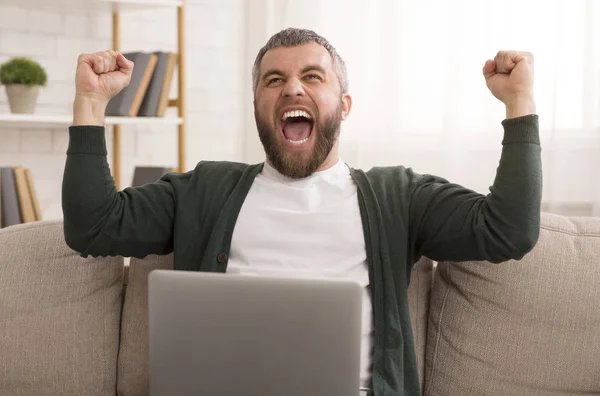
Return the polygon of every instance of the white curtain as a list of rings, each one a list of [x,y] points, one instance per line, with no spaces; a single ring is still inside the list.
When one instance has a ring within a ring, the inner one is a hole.
[[[250,65],[259,49],[271,35],[284,28],[292,26],[312,29],[327,38],[346,61],[354,104],[351,116],[342,126],[341,154],[344,160],[353,166],[365,169],[380,165],[406,165],[421,173],[433,173],[486,194],[494,178],[501,150],[502,128],[500,123],[505,117],[504,105],[492,96],[486,86],[481,70],[486,60],[494,57],[498,50],[519,50],[533,52],[535,59],[535,92],[542,140],[545,210],[567,214],[600,215],[600,95],[600,4],[595,0],[507,0],[500,2],[473,0],[336,1],[332,0],[264,0],[248,2],[247,39],[247,60]],[[246,160],[252,161],[264,159],[253,122],[251,96],[248,92]]]

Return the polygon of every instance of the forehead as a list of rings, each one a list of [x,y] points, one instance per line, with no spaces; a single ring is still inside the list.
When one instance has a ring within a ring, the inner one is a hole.
[[[291,47],[278,47],[268,50],[263,57],[260,68],[260,76],[269,70],[276,69],[284,72],[288,74],[292,74],[298,72],[307,66],[312,66],[316,65],[320,66],[327,71],[333,70],[333,65],[332,58],[328,51],[322,46],[316,43],[313,42]]]

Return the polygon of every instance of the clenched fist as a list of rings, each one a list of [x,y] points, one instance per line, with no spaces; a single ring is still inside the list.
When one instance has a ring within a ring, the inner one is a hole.
[[[535,113],[535,105],[533,92],[534,78],[533,55],[527,52],[509,51],[499,51],[493,60],[487,60],[483,68],[483,73],[488,87],[492,94],[506,105],[507,111],[507,118],[510,118]]]
[[[76,84],[76,96],[79,98],[89,98],[106,104],[123,89],[129,85],[134,65],[119,52],[111,51],[98,52],[93,54],[84,54],[80,55],[77,61],[77,66],[75,82]]]
[[[92,54],[83,54],[78,57],[75,81],[76,87],[76,93],[73,105],[73,125],[96,125],[100,126],[104,124],[104,114],[109,101],[130,83],[134,64],[128,60],[119,52],[111,50]]]

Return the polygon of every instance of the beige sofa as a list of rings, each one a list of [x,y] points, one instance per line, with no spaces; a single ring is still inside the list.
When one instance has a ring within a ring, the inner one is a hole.
[[[422,259],[413,271],[410,294],[412,321],[423,393],[429,395],[600,395],[600,218],[569,218],[543,213],[540,239],[535,249],[522,260],[497,265],[484,262],[456,263],[438,263],[436,271],[430,260]],[[148,386],[146,277],[153,268],[172,268],[171,256],[150,256],[143,260],[132,259],[126,272],[123,258],[82,258],[65,245],[60,221],[46,221],[0,229],[0,395],[146,395]]]

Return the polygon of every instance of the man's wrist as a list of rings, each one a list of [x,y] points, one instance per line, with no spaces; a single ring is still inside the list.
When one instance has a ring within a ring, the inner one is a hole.
[[[520,97],[514,98],[510,100],[505,103],[506,107],[506,117],[507,119],[519,117],[532,114],[536,114],[536,105],[534,99],[529,96],[527,97]]]
[[[103,101],[91,98],[75,96],[76,97],[73,103],[73,126],[93,125],[98,126],[103,126],[105,121],[105,114],[107,103]]]

